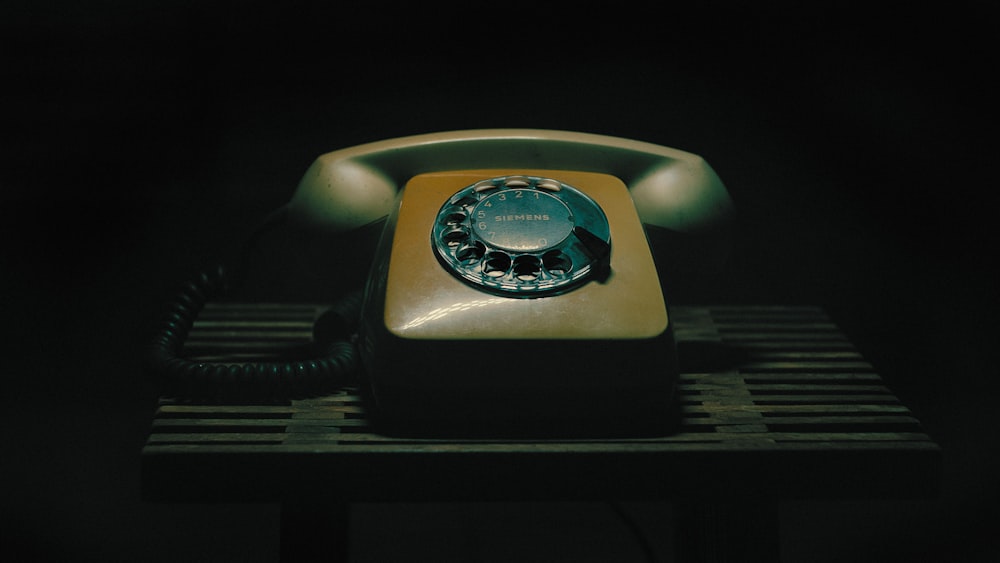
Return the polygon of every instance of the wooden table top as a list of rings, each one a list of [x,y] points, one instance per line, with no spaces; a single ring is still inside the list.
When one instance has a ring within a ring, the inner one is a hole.
[[[631,438],[517,439],[402,438],[380,434],[369,421],[361,395],[352,387],[328,396],[263,404],[208,404],[161,398],[142,454],[143,494],[147,500],[169,502],[458,500],[739,499],[929,498],[939,492],[943,452],[821,308],[794,306],[679,306],[671,309],[680,360],[680,427],[666,435]],[[230,361],[268,356],[283,347],[307,341],[319,308],[311,305],[212,304],[204,310],[185,347],[192,357]]]

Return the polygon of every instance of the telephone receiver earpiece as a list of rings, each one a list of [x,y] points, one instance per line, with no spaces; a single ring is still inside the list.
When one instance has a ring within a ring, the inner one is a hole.
[[[618,177],[628,186],[640,219],[645,225],[691,235],[708,234],[724,228],[732,220],[733,210],[729,194],[714,170],[700,156],[679,150],[640,141],[595,134],[535,129],[482,129],[424,134],[374,142],[331,152],[318,157],[306,172],[288,205],[290,218],[302,225],[333,232],[348,231],[389,215],[398,192],[410,178],[421,173],[482,168],[528,168],[598,172]]]

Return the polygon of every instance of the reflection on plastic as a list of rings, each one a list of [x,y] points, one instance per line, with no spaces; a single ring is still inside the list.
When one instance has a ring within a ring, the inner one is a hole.
[[[471,301],[456,303],[450,306],[437,308],[406,323],[402,328],[404,330],[416,327],[430,321],[440,319],[454,312],[464,311],[475,308],[479,308],[494,304],[505,300],[496,296],[495,298],[479,299]]]

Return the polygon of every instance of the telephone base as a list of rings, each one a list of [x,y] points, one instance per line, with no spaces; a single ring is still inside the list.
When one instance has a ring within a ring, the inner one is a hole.
[[[583,341],[412,341],[381,333],[379,353],[361,355],[366,361],[366,384],[372,417],[382,433],[416,435],[560,437],[615,437],[669,434],[678,410],[677,397],[678,363],[671,329],[656,337],[647,339]],[[483,350],[488,351],[458,362],[454,357],[454,350]]]

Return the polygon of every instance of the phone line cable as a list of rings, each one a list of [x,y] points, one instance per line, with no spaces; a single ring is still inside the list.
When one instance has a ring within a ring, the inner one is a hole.
[[[267,217],[244,244],[239,265],[236,269],[218,263],[202,271],[182,285],[173,300],[168,303],[166,315],[156,332],[147,358],[148,368],[159,381],[167,395],[196,399],[215,400],[275,399],[328,392],[353,381],[360,365],[354,339],[362,303],[361,291],[350,292],[335,302],[314,324],[314,358],[285,361],[239,362],[210,362],[184,358],[181,352],[199,314],[208,302],[228,295],[241,280],[245,267],[246,256],[261,234],[284,219],[284,208],[280,208]]]

